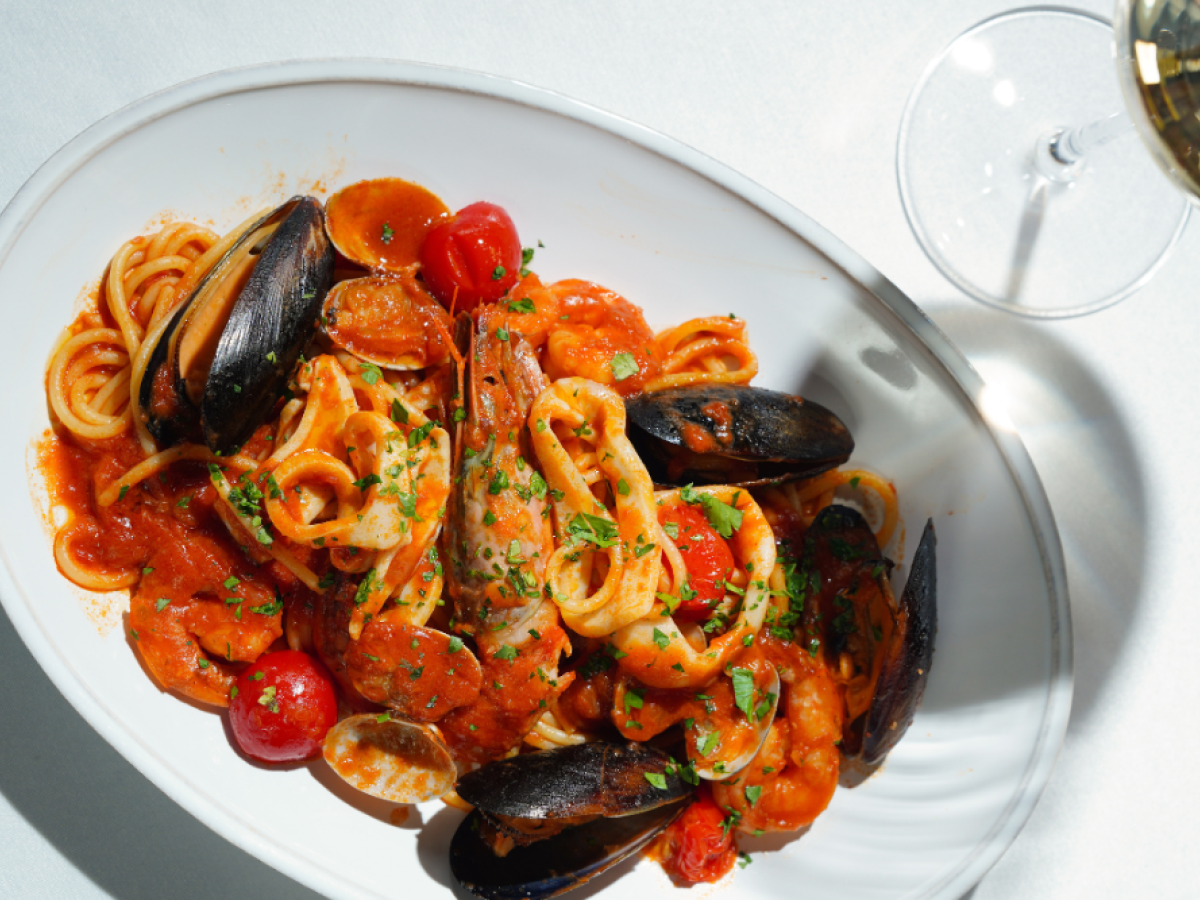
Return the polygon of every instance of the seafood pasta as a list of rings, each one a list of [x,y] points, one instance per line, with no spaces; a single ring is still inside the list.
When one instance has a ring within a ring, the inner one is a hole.
[[[833,412],[801,398],[749,385],[758,370],[744,320],[719,313],[652,331],[639,307],[609,288],[577,279],[543,284],[506,211],[478,202],[453,213],[427,189],[395,178],[349,185],[326,202],[297,197],[221,235],[181,222],[122,245],[102,279],[96,302],[69,325],[50,358],[45,385],[54,428],[41,447],[53,503],[67,512],[53,539],[59,570],[80,588],[129,591],[128,633],[147,670],[163,688],[227,711],[240,751],[268,763],[320,758],[359,790],[401,804],[441,798],[470,812],[449,850],[455,877],[477,896],[552,896],[645,846],[680,883],[720,879],[737,859],[736,834],[798,830],[828,806],[844,765],[878,765],[910,723],[929,670],[936,617],[932,527],[926,526],[903,596],[893,596],[884,549],[902,542],[894,488],[871,471],[847,466],[854,440]]]

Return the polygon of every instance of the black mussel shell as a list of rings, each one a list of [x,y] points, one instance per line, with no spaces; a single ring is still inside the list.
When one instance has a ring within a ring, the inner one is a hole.
[[[741,385],[701,384],[644,393],[626,401],[628,435],[657,485],[711,484],[758,485],[815,476],[846,461],[854,450],[854,441],[844,423],[829,409],[794,395]]]
[[[260,259],[235,305],[221,335],[205,387],[201,413],[205,442],[214,452],[229,453],[242,446],[269,415],[285,390],[287,381],[302,352],[315,333],[319,312],[333,280],[334,252],[325,235],[323,207],[313,197],[300,198],[262,252]]]
[[[300,354],[314,334],[321,304],[332,282],[334,254],[324,233],[324,214],[319,202],[311,197],[295,197],[251,225],[172,314],[150,354],[137,396],[138,412],[161,447],[202,438],[212,451],[227,454],[236,451],[271,413]],[[204,347],[196,357],[211,357],[211,365],[196,367],[204,381],[192,387],[180,369],[181,348],[187,343]],[[232,297],[230,304],[217,301],[219,297]],[[236,278],[245,278],[245,283],[237,288]],[[189,331],[192,327],[204,329],[204,333]]]
[[[937,622],[936,534],[930,519],[926,524],[911,566],[909,577],[900,599],[898,620],[903,625],[885,654],[872,705],[863,727],[861,759],[870,766],[882,761],[908,729],[923,696],[932,662]]]
[[[568,828],[551,837],[533,844],[513,847],[504,857],[496,856],[482,836],[484,822],[478,810],[469,815],[456,831],[450,845],[450,864],[452,875],[466,891],[485,900],[546,900],[578,886],[638,851],[674,820],[690,802],[685,800],[629,816],[598,819],[586,824]]]
[[[583,744],[531,753],[493,762],[460,777],[456,790],[461,798],[489,815],[536,819],[562,818],[588,815],[623,816],[662,806],[690,795],[694,788],[680,778],[668,755],[657,749],[638,743],[589,742]],[[647,774],[661,775],[663,787],[657,787],[646,778]]]
[[[803,553],[796,573],[807,594],[797,640],[808,642],[815,636],[829,666],[837,668],[842,653],[849,653],[857,671],[874,675],[873,689],[865,688],[855,697],[847,687],[847,723],[840,746],[844,757],[872,765],[878,764],[904,735],[922,698],[931,665],[936,621],[935,537],[931,520],[927,523],[914,557],[909,579],[899,603],[895,599],[887,576],[893,564],[882,556],[868,522],[854,509],[834,504],[820,511],[806,532]]]

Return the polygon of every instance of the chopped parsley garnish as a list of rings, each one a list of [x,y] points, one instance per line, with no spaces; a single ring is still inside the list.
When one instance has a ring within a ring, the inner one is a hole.
[[[411,449],[415,447],[427,438],[437,423],[431,420],[423,425],[415,429],[408,435],[407,442],[407,446]]]
[[[361,491],[365,492],[373,485],[382,483],[380,476],[374,473],[369,474],[353,482],[354,486]]]
[[[385,222],[382,229],[381,237],[381,241],[386,244],[390,244],[390,243],[394,236],[394,231],[391,227],[390,224]]]
[[[379,366],[369,363],[359,362],[359,374],[363,381],[369,385],[375,385],[382,377],[382,372]]]
[[[660,790],[667,790],[667,785],[665,775],[661,773],[651,772],[646,772],[644,775],[645,779],[654,787]]]
[[[407,408],[402,404],[398,398],[392,398],[390,418],[397,424],[408,424],[409,418],[409,414]]]
[[[610,365],[615,381],[623,381],[638,374],[640,370],[638,365],[632,354],[628,352],[619,352],[613,356]]]
[[[276,696],[276,687],[272,685],[264,688],[257,702],[265,707],[270,711],[274,713],[279,713],[279,705]]]
[[[505,277],[507,272],[504,266],[499,265],[495,267],[492,273],[492,280],[497,281]],[[508,338],[501,338],[502,340],[506,340]]]
[[[617,545],[619,537],[619,531],[616,522],[582,512],[577,514],[568,524],[567,529],[568,535],[577,542],[589,542],[602,549]]]
[[[530,314],[536,312],[535,306],[530,298],[525,297],[518,300],[510,300],[507,305],[508,311],[517,313]]]
[[[753,720],[753,708],[754,682],[752,670],[743,668],[734,668],[731,674],[733,685],[736,706],[744,713],[749,720]]]

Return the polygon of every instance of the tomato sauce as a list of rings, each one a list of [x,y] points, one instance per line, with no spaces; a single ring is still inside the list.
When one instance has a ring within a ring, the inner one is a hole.
[[[253,661],[282,635],[282,595],[293,597],[309,592],[275,562],[257,566],[229,533],[213,509],[219,498],[204,464],[182,461],[120,492],[119,499],[108,507],[100,506],[94,497],[144,458],[140,447],[131,432],[116,438],[94,442],[52,435],[46,439],[40,459],[51,503],[68,511],[70,557],[81,569],[109,574],[136,573],[129,623],[130,634],[152,673],[164,687],[180,689],[192,697],[223,706],[218,674],[232,664]]]

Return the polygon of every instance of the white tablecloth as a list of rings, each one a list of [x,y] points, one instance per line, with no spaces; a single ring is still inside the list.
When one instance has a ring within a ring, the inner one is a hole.
[[[895,169],[897,131],[907,94],[930,59],[966,27],[1013,4],[987,0],[711,2],[511,2],[504,0],[165,3],[142,0],[44,3],[33,0],[0,0],[0,206],[62,144],[99,118],[148,93],[221,68],[299,57],[384,57],[466,68],[516,79],[575,97],[670,135],[739,170],[815,218],[870,261],[929,313],[988,381],[1002,384],[1058,518],[1070,580],[1075,644],[1075,695],[1070,727],[1049,787],[1012,848],[972,892],[975,899],[1194,897],[1200,892],[1196,804],[1200,787],[1187,750],[1200,742],[1194,647],[1200,626],[1189,525],[1200,486],[1188,449],[1200,435],[1194,392],[1200,373],[1192,338],[1200,332],[1192,275],[1200,265],[1200,229],[1193,222],[1169,262],[1140,294],[1112,309],[1081,319],[1035,323],[967,300],[936,271],[917,245],[902,212]],[[316,895],[228,844],[173,804],[99,738],[58,694],[0,614],[0,898],[304,897]],[[1079,7],[1108,16],[1108,2],[1088,0]]]

